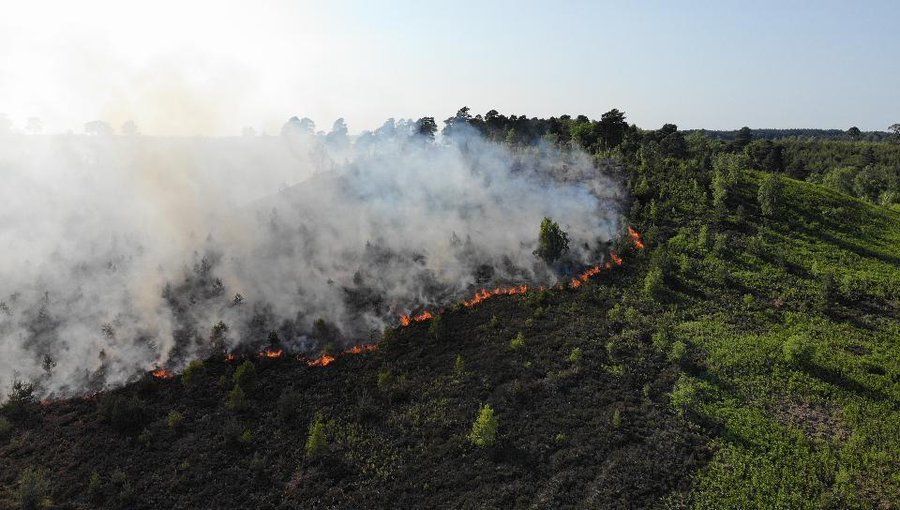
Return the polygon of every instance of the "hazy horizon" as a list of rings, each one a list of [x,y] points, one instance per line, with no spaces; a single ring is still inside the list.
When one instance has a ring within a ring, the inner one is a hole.
[[[131,119],[145,135],[234,135],[246,127],[274,135],[291,115],[310,117],[325,131],[336,118],[344,118],[352,132],[375,129],[386,118],[435,117],[439,122],[465,105],[478,114],[494,108],[503,113],[543,117],[562,114],[598,116],[614,107],[626,112],[628,122],[650,129],[671,121],[683,129],[804,128],[883,130],[900,119],[896,91],[900,85],[900,49],[893,30],[900,19],[900,4],[874,1],[863,5],[822,2],[813,5],[768,2],[749,11],[737,3],[636,6],[587,1],[550,6],[534,2],[463,3],[423,5],[412,2],[338,2],[320,5],[310,2],[163,2],[124,4],[102,0],[74,4],[57,0],[15,4],[0,23],[0,114],[6,114],[16,130],[24,131],[31,117],[40,119],[44,132],[82,132],[84,123],[101,119],[117,129]]]

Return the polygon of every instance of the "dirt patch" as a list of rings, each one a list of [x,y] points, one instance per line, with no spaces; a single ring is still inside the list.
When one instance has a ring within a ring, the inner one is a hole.
[[[811,438],[838,441],[846,440],[850,435],[851,431],[844,420],[841,409],[835,405],[793,400],[785,398],[778,403],[773,411],[777,418],[784,423],[801,429]]]

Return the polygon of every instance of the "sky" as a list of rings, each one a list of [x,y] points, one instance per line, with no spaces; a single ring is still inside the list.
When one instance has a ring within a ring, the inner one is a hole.
[[[0,111],[12,121],[14,130],[24,131],[29,117],[40,118],[44,132],[82,132],[85,121],[102,120],[117,128],[130,119],[142,133],[158,135],[234,135],[248,125],[259,132],[276,133],[289,116],[308,116],[326,132],[336,118],[345,118],[352,132],[376,128],[386,119],[434,116],[439,122],[464,105],[481,114],[493,108],[503,113],[539,116],[584,114],[596,118],[613,107],[625,111],[629,122],[651,129],[670,121],[682,128],[797,127],[883,129],[900,120],[900,1],[718,1],[712,2],[446,1],[151,0],[0,0]]]

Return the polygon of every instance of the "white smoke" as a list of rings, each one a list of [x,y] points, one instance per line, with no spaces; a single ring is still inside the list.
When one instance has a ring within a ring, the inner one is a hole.
[[[444,305],[490,283],[554,282],[559,274],[597,261],[619,226],[616,211],[619,189],[583,152],[540,145],[514,149],[488,141],[464,129],[437,143],[414,134],[414,123],[389,121],[380,129],[351,140],[340,120],[328,134],[313,132],[311,123],[291,122],[279,137],[203,138],[157,138],[137,136],[0,136],[0,385],[7,388],[14,377],[38,381],[44,394],[64,395],[126,382],[156,364],[179,367],[193,356],[209,354],[211,327],[220,321],[229,327],[221,340],[226,348],[256,347],[275,338],[292,349],[316,349],[326,342],[366,341],[411,309]],[[570,235],[570,253],[565,261],[552,269],[534,256],[540,220],[551,216]]]

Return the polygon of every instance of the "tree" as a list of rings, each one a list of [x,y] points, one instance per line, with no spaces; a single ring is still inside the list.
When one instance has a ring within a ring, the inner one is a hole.
[[[742,150],[753,140],[753,136],[752,131],[748,126],[743,126],[737,133],[732,143],[732,149],[737,152]]]
[[[113,134],[113,129],[105,121],[96,120],[84,124],[84,129],[85,133],[91,135],[104,136],[108,136]]]
[[[861,132],[859,128],[855,126],[853,126],[847,130],[847,134],[850,139],[853,140],[858,140],[861,136]]]
[[[888,130],[892,132],[894,136],[893,135],[894,140],[900,142],[900,123],[896,123],[889,126]]]
[[[494,411],[490,405],[486,404],[481,407],[477,417],[473,424],[472,429],[467,438],[475,445],[480,447],[491,446],[496,442],[497,431],[499,424]]]
[[[133,136],[138,134],[138,129],[136,124],[131,120],[129,120],[122,124],[120,132],[124,135],[129,136]]]
[[[625,113],[616,109],[612,109],[602,115],[597,127],[598,131],[599,137],[605,148],[610,149],[618,146],[623,140],[628,126],[625,120]]]
[[[315,123],[310,119],[305,117],[301,119],[295,116],[293,116],[282,126],[281,135],[302,134],[310,135],[314,133],[315,129]]]
[[[26,130],[27,131],[32,134],[39,134],[43,131],[43,126],[42,122],[39,118],[35,117],[31,117],[27,119]]]
[[[308,458],[314,458],[319,456],[326,451],[328,446],[326,432],[326,425],[323,417],[319,414],[309,428],[307,440],[305,444],[305,451]]]
[[[458,110],[455,116],[449,118],[444,121],[445,126],[442,130],[442,136],[451,136],[460,130],[460,128],[465,129],[463,126],[469,125],[472,121],[472,117],[469,113],[470,109],[465,106]]]
[[[757,197],[763,215],[767,217],[772,217],[776,215],[778,204],[780,200],[781,184],[779,177],[775,174],[765,174],[762,178]]]
[[[540,228],[538,249],[533,253],[549,264],[559,259],[569,249],[569,239],[567,233],[562,230],[557,223],[548,217],[545,217],[542,221]]]
[[[437,127],[433,117],[422,117],[415,122],[415,134],[423,137],[433,142],[435,133],[437,131]]]

